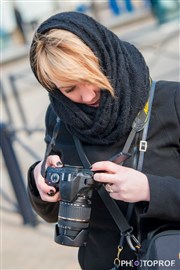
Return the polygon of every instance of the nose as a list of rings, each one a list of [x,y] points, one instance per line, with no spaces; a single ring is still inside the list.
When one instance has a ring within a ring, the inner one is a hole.
[[[93,85],[89,85],[87,84],[85,85],[80,87],[80,91],[81,99],[83,103],[88,104],[92,102],[96,95],[96,93]]]

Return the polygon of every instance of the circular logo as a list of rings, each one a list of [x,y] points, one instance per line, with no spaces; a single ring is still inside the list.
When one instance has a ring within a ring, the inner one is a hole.
[[[139,266],[140,264],[141,263],[137,260],[135,261],[134,262],[134,266]]]
[[[51,182],[54,183],[58,183],[59,181],[59,177],[60,179],[59,174],[55,173],[54,172],[51,176]]]

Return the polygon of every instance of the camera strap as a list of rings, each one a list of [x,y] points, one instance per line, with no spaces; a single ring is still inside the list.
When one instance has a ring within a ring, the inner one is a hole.
[[[50,153],[53,148],[54,144],[55,146],[55,141],[57,137],[59,131],[60,125],[60,119],[58,116],[56,119],[56,124],[53,130],[53,132],[50,142],[47,147],[43,161],[41,167],[41,174],[43,178],[45,178],[46,164],[47,159]]]
[[[129,203],[127,212],[125,217],[121,210],[118,206],[115,200],[111,198],[106,190],[104,185],[101,185],[97,190],[100,196],[106,207],[109,211],[113,218],[120,231],[121,235],[119,244],[117,257],[114,262],[116,268],[120,262],[119,256],[125,237],[127,242],[132,250],[135,251],[140,245],[139,241],[136,238],[132,233],[133,229],[129,222],[131,218],[135,203]],[[142,130],[143,130],[142,138],[140,142],[139,151],[140,151],[137,168],[138,171],[142,171],[143,164],[144,158],[144,154],[147,148],[147,143],[146,141],[149,124],[154,94],[156,82],[152,80],[148,103],[146,104],[144,108],[137,116],[132,125],[132,129],[129,135],[121,153],[128,153],[131,145],[136,134]],[[91,165],[85,153],[80,141],[77,137],[73,136],[76,148],[82,163],[85,168],[89,168]]]

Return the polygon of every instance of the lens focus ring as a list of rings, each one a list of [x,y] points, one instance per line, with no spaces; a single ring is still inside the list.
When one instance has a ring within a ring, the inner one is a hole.
[[[66,203],[68,202],[61,201],[60,204],[59,214],[59,218],[65,219],[66,220],[77,221],[84,222],[88,222],[90,218],[90,214],[91,210],[90,205],[79,205],[71,203]]]

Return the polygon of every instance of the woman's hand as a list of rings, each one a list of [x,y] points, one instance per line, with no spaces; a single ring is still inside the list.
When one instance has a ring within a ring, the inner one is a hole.
[[[148,180],[145,174],[142,173],[131,168],[129,168],[121,166],[109,161],[100,161],[102,162],[97,162],[92,165],[92,170],[95,174],[94,175],[94,180],[98,181],[99,182],[105,183],[106,190],[110,193],[110,195],[113,199],[120,200],[127,202],[131,202],[148,201],[150,200],[150,192]],[[96,173],[96,171],[105,171],[102,173]]]
[[[41,168],[43,161],[39,162],[34,169],[34,175],[36,186],[39,192],[40,196],[43,201],[54,202],[59,201],[60,199],[60,194],[59,190],[57,193],[55,187],[50,186],[45,183],[45,179],[42,177],[41,172]],[[57,167],[62,167],[63,165],[58,155],[51,155],[47,158],[46,165],[46,169],[48,166]]]

